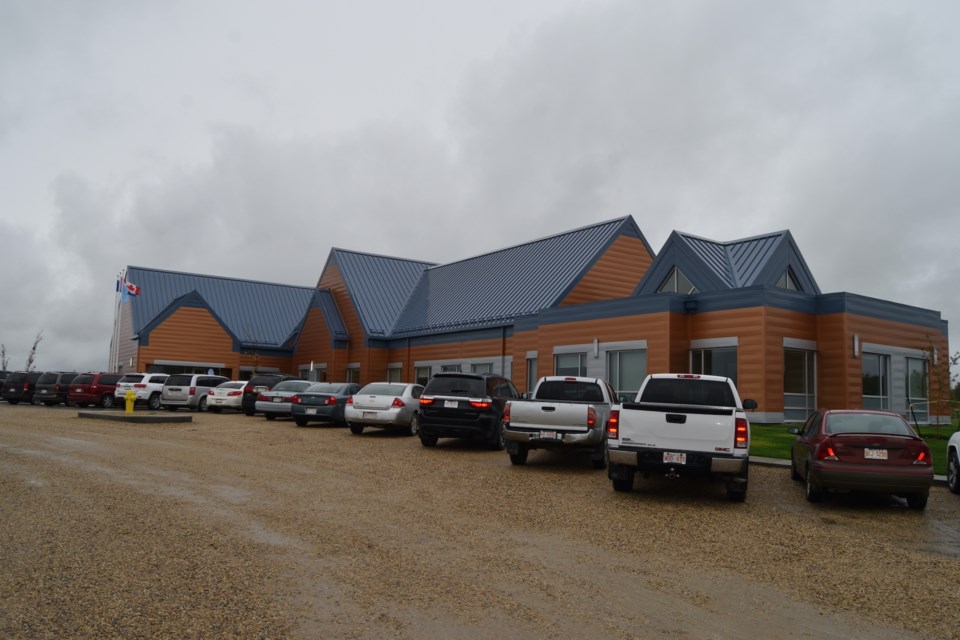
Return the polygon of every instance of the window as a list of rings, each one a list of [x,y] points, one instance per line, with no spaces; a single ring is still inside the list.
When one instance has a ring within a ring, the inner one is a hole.
[[[781,276],[777,283],[777,287],[793,291],[802,291],[802,289],[799,285],[790,267],[788,267]]]
[[[889,389],[889,356],[877,354],[864,353],[861,358],[862,362],[862,378],[863,408],[872,409],[889,410],[890,406]]]
[[[737,385],[737,348],[698,349],[691,350],[691,373],[697,374],[723,376],[731,379]]]
[[[441,372],[461,372],[461,364],[449,364],[447,365],[441,365]]]
[[[675,293],[692,294],[699,293],[698,289],[680,272],[678,268],[674,267],[670,273],[657,290],[658,293],[665,293],[670,292]]]
[[[476,363],[471,365],[471,373],[493,373],[493,367],[492,363]]]
[[[929,416],[927,360],[907,357],[907,379],[906,383],[907,391],[907,402],[908,410],[912,412],[911,418],[915,418],[918,422],[928,422]]]
[[[557,354],[554,356],[555,360],[555,375],[562,376],[586,376],[586,358],[584,353],[573,353],[571,354]]]
[[[791,422],[806,420],[811,413],[816,410],[815,385],[815,352],[797,349],[784,349],[784,421]]]
[[[608,351],[608,380],[616,392],[616,397],[622,397],[633,400],[636,396],[647,372],[647,355],[645,350],[632,350],[628,351]]]
[[[537,358],[527,358],[526,361],[527,368],[526,373],[526,388],[527,392],[532,392],[534,389],[538,380],[537,362]]]
[[[392,367],[387,369],[387,381],[396,383],[401,381],[402,375],[402,369],[398,367]]]
[[[415,367],[415,373],[414,377],[417,384],[422,385],[426,385],[430,378],[431,374],[431,367]]]
[[[346,373],[347,375],[347,382],[352,383],[359,383],[360,377],[360,369],[358,368],[352,367],[347,369]]]

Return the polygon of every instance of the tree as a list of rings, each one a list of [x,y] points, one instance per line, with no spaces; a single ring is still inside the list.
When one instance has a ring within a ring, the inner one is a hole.
[[[30,372],[34,370],[34,362],[38,345],[42,340],[42,336],[43,330],[41,329],[36,336],[27,358],[26,362],[25,371]]]
[[[0,371],[6,371],[8,368],[8,364],[9,364],[6,352],[5,344],[0,344]]]

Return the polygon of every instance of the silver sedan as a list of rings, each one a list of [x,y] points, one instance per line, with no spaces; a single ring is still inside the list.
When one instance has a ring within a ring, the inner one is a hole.
[[[406,429],[413,435],[418,434],[419,422],[418,406],[423,387],[417,384],[377,382],[368,384],[350,398],[345,406],[344,417],[352,433],[360,435],[365,427],[395,428]]]
[[[255,405],[256,411],[262,412],[267,420],[272,420],[280,416],[291,416],[291,398],[312,385],[311,381],[299,380],[287,380],[278,383],[270,390],[261,392],[258,396]]]

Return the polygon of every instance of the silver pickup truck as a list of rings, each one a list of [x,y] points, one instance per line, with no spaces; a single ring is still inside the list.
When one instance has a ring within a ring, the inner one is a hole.
[[[733,381],[724,377],[690,374],[653,374],[645,379],[634,402],[615,406],[607,423],[608,475],[616,491],[632,491],[636,472],[662,474],[669,478],[690,475],[699,475],[720,479],[726,483],[727,497],[733,501],[744,501],[747,492],[750,430],[745,410],[758,407],[754,400],[741,401]]]
[[[616,401],[616,393],[603,379],[582,377],[547,376],[539,380],[532,394],[532,399],[512,400],[506,405],[503,423],[505,446],[514,465],[525,465],[530,450],[566,447],[590,448],[592,464],[597,469],[605,468],[605,426],[611,407]]]

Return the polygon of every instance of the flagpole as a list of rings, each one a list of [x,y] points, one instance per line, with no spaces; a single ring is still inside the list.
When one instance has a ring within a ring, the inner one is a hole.
[[[118,278],[115,296],[114,332],[113,347],[111,355],[112,362],[110,368],[110,372],[117,372],[119,365],[119,355],[120,323],[120,306],[122,298],[121,294],[125,277],[125,271],[123,268],[118,276]]]

